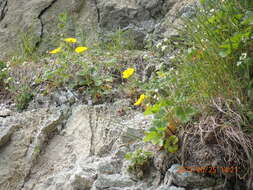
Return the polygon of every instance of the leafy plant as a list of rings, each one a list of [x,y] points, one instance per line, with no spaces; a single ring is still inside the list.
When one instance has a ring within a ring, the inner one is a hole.
[[[180,37],[170,39],[166,39],[157,45],[157,48],[162,50],[158,53],[162,55],[164,51],[170,51],[176,48],[179,53],[171,60],[172,64],[171,68],[162,68],[148,83],[140,85],[142,89],[149,98],[149,103],[144,114],[154,114],[153,127],[147,131],[143,141],[150,142],[164,148],[170,152],[174,152],[178,150],[178,139],[174,132],[168,134],[168,130],[172,124],[176,128],[189,122],[193,119],[196,114],[213,100],[219,97],[234,101],[238,99],[245,104],[250,104],[249,101],[252,101],[253,73],[252,45],[253,25],[253,15],[252,11],[253,5],[252,1],[233,1],[226,0],[222,1],[216,0],[206,0],[202,2],[202,7],[198,10],[195,18],[187,19],[184,20],[184,27],[179,31]],[[247,113],[252,113],[248,109]]]
[[[29,103],[32,99],[34,95],[31,93],[31,89],[27,88],[29,87],[24,87],[24,89],[23,87],[17,95],[16,94],[15,100],[16,106],[18,111],[22,111],[28,107]]]
[[[0,61],[0,84],[2,84],[3,86],[5,79],[7,79],[8,75],[8,71],[7,66],[4,62]]]
[[[178,141],[179,141],[178,137],[174,135],[171,136],[167,139],[166,140],[164,146],[167,151],[173,153],[177,151],[179,147],[178,145]]]
[[[137,177],[142,178],[145,173],[147,170],[150,164],[151,158],[153,157],[153,153],[151,152],[145,151],[141,149],[138,149],[134,152],[130,152],[125,155],[125,159],[130,161],[130,165],[128,167],[128,171],[131,173],[135,174]]]
[[[36,43],[39,41],[38,37],[35,36],[33,27],[29,27],[27,31],[21,31],[19,34],[19,41],[20,41],[18,45],[18,51],[19,53],[18,57],[24,60],[31,59],[36,59],[37,57],[38,56]]]
[[[137,46],[136,41],[133,37],[132,31],[128,30],[125,30],[119,29],[114,32],[106,34],[101,34],[100,41],[101,39],[100,44],[99,46],[104,49],[106,49],[112,51],[127,50],[125,49],[130,50],[137,49]]]

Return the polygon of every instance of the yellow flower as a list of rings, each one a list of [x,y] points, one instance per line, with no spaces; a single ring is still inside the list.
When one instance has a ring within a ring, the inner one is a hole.
[[[145,98],[146,96],[143,94],[141,94],[139,98],[135,103],[134,105],[136,106],[141,104]]]
[[[75,38],[65,38],[64,41],[67,42],[72,43],[76,43],[77,41],[77,39]]]
[[[49,52],[51,54],[55,54],[61,52],[61,47],[59,47]]]
[[[89,48],[82,46],[78,47],[75,49],[76,54],[77,53],[81,53],[87,50]]]
[[[125,70],[122,74],[123,76],[121,77],[125,78],[128,78],[134,73],[135,69],[133,68],[129,68]]]
[[[158,71],[157,73],[160,78],[162,78],[166,77],[166,74],[164,72],[160,72]]]

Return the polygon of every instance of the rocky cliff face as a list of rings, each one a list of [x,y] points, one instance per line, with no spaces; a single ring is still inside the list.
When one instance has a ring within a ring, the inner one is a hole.
[[[128,106],[127,101],[121,101],[111,105],[106,104],[97,106],[77,105],[71,107],[64,105],[58,108],[54,107],[38,109],[33,111],[28,111],[20,114],[5,110],[1,112],[0,123],[0,170],[0,190],[11,190],[18,189],[22,190],[41,189],[59,189],[63,190],[80,189],[100,189],[108,186],[122,188],[134,186],[137,182],[122,174],[123,164],[123,158],[125,153],[138,147],[143,147],[143,143],[138,143],[139,139],[143,136],[143,131],[150,126],[150,119],[137,112],[120,115],[119,112],[122,108]]]
[[[36,96],[26,112],[19,113],[6,104],[0,104],[0,190],[100,190],[104,189],[113,190],[173,190],[196,189],[224,189],[224,181],[202,176],[195,173],[179,172],[180,165],[175,165],[175,157],[170,157],[164,150],[157,150],[152,146],[142,142],[144,131],[150,127],[152,118],[145,116],[139,111],[127,109],[131,107],[129,100],[121,100],[114,103],[93,106],[78,103],[75,94],[69,91],[42,98]],[[37,48],[41,51],[46,51],[49,47],[54,45],[50,36],[58,31],[57,27],[59,14],[66,12],[72,17],[68,21],[65,33],[69,36],[75,36],[80,28],[91,32],[87,35],[92,35],[95,31],[109,32],[120,28],[134,31],[135,36],[142,44],[152,33],[156,38],[169,37],[177,34],[171,25],[175,24],[179,27],[181,17],[191,17],[195,12],[196,5],[195,0],[82,0],[0,0],[0,58],[12,53],[22,42],[20,37],[25,33],[32,41],[32,46]],[[155,154],[147,170],[143,173],[141,180],[127,171],[129,164],[124,158],[125,154],[138,149],[154,150]]]
[[[150,128],[152,117],[148,117],[137,111],[121,111],[129,106],[129,101],[125,100],[118,101],[112,104],[106,104],[94,106],[79,104],[71,105],[67,103],[57,106],[52,105],[48,107],[39,108],[21,113],[11,111],[8,107],[1,105],[0,118],[0,190],[100,190],[104,189],[115,190],[185,190],[186,187],[192,189],[208,189],[221,190],[225,189],[223,185],[224,181],[198,175],[194,173],[179,172],[180,165],[168,165],[165,163],[172,163],[172,158],[163,151],[158,151],[154,157],[151,164],[141,180],[129,173],[127,169],[129,162],[124,159],[125,153],[141,148],[141,149],[150,150],[150,146],[145,145],[141,140],[144,134],[144,130]]]
[[[52,45],[49,37],[58,30],[57,28],[58,16],[62,13],[68,13],[71,17],[67,27],[67,34],[74,36],[76,32],[77,26],[84,30],[88,30],[92,35],[98,28],[105,32],[111,31],[117,28],[129,29],[135,31],[136,37],[140,42],[144,40],[147,35],[155,32],[158,35],[170,35],[174,33],[170,31],[173,28],[169,26],[174,22],[177,23],[179,18],[182,16],[191,16],[194,12],[194,0],[186,0],[182,1],[176,0],[129,0],[125,1],[111,0],[107,1],[103,0],[71,0],[13,0],[0,0],[0,56],[2,57],[14,52],[16,47],[22,44],[21,37],[24,33],[29,34],[29,38],[32,42],[32,46],[37,47],[42,51],[47,50],[48,46]]]

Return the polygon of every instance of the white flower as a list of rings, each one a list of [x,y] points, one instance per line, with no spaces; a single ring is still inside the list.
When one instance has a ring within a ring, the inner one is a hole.
[[[159,43],[157,43],[156,47],[159,48],[163,45],[162,44],[160,41]]]
[[[239,59],[242,60],[246,59],[247,55],[247,53],[242,53]]]
[[[13,79],[10,77],[6,79],[6,83],[8,83]]]
[[[168,47],[165,45],[161,47],[161,50],[164,51],[166,51],[164,50]]]
[[[240,66],[242,63],[242,61],[238,61],[237,64],[237,66]]]
[[[168,42],[168,38],[164,38],[163,42],[165,43]]]
[[[145,60],[147,60],[149,56],[146,54],[143,56],[144,61]]]
[[[170,60],[175,58],[175,56],[173,55],[169,57]]]

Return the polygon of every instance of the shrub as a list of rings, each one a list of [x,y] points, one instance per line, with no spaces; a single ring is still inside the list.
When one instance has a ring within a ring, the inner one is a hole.
[[[22,88],[18,94],[17,94],[15,98],[16,106],[18,111],[22,111],[28,107],[29,103],[32,99],[34,95],[32,94],[30,89],[28,88]]]
[[[8,75],[8,71],[7,66],[4,62],[0,61],[0,84],[3,85],[4,84],[4,80],[6,79]]]
[[[100,33],[100,45],[99,43],[100,48],[112,51],[129,50],[131,50],[138,49],[136,40],[135,40],[133,36],[134,36],[133,31],[119,29],[114,32],[106,34],[102,33],[101,35]]]
[[[130,165],[128,167],[128,171],[133,174],[137,176],[138,178],[142,178],[147,171],[148,167],[150,166],[150,162],[153,155],[153,153],[151,152],[145,151],[141,149],[139,149],[134,152],[130,152],[125,155],[125,159],[130,161]]]
[[[179,52],[172,61],[173,66],[169,69],[164,68],[160,70],[154,78],[147,84],[142,85],[143,89],[149,97],[149,104],[146,110],[145,114],[155,114],[154,127],[149,130],[146,134],[146,140],[154,143],[160,146],[166,146],[166,140],[175,133],[166,134],[167,129],[176,124],[173,128],[178,129],[181,123],[190,122],[193,116],[197,117],[199,111],[203,111],[204,107],[217,98],[228,100],[236,105],[238,101],[245,105],[251,104],[252,100],[252,95],[253,79],[252,75],[253,67],[252,41],[253,35],[253,2],[249,0],[242,1],[230,0],[206,0],[202,2],[202,6],[197,12],[195,18],[187,19],[183,20],[183,28],[179,31],[180,36],[174,40],[178,40],[171,48],[172,44],[167,44],[166,48],[175,49]],[[165,40],[163,43],[172,42],[169,40]],[[174,139],[174,147],[178,141]]]

